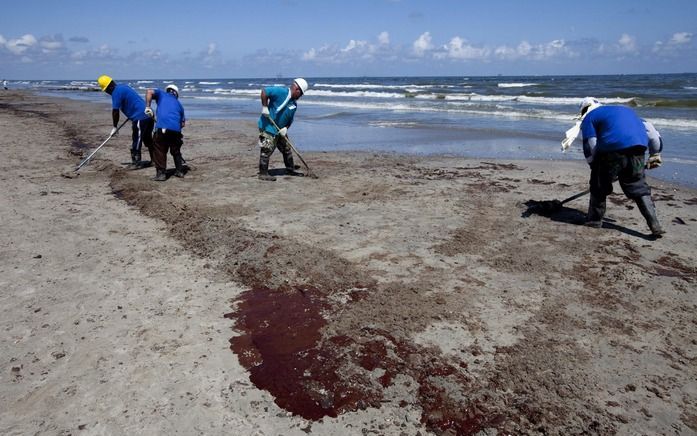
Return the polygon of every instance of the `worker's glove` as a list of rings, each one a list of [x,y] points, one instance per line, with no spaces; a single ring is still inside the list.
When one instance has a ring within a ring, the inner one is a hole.
[[[285,127],[281,129],[278,132],[279,135],[285,138],[287,135],[287,130],[289,130]]]
[[[152,118],[154,117],[154,113],[151,107],[146,107],[144,111],[144,112],[148,117]]]
[[[650,155],[646,165],[648,169],[652,169],[660,167],[662,164],[662,159],[660,153],[658,153]]]
[[[117,127],[114,127],[111,129],[110,136],[118,136],[118,131]]]
[[[268,117],[270,115],[269,110],[267,106],[262,106],[262,110],[261,112],[263,116],[267,116]]]

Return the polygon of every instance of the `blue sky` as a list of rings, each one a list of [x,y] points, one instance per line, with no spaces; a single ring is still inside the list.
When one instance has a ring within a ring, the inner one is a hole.
[[[665,0],[661,2],[641,0],[510,1],[398,0],[285,0],[173,2],[157,0],[112,2],[27,0],[10,2],[0,0],[0,79],[92,79],[103,73],[124,79],[307,76],[484,75],[658,73],[697,72],[697,3],[693,0]]]

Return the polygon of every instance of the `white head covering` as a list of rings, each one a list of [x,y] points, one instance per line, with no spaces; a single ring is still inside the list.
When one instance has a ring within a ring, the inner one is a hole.
[[[579,113],[583,113],[584,109],[587,108],[586,114],[590,112],[596,108],[602,105],[596,98],[592,97],[584,97],[579,106]]]
[[[565,132],[565,137],[562,141],[561,146],[562,151],[565,152],[580,134],[580,130],[581,122],[585,116],[593,110],[603,105],[594,97],[584,97],[579,106],[579,116],[575,118],[578,120],[572,127]],[[587,107],[587,110],[584,112]]]

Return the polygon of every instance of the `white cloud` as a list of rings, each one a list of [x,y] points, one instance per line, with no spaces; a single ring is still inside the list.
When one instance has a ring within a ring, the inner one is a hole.
[[[620,52],[630,53],[632,52],[636,52],[637,48],[636,46],[636,42],[635,38],[627,34],[622,34],[618,42],[618,47]]]
[[[549,42],[533,45],[526,41],[519,43],[517,47],[513,48],[505,45],[497,47],[494,51],[494,54],[501,59],[514,60],[518,59],[541,60],[546,60],[561,57],[573,57],[577,55],[566,43],[565,40],[554,40]]]
[[[40,45],[41,45],[42,48],[49,50],[56,50],[63,47],[63,43],[59,41],[41,41]]]
[[[429,32],[425,32],[416,39],[413,43],[413,50],[416,55],[420,57],[424,55],[425,52],[433,48],[432,42],[432,38]]]
[[[37,39],[31,34],[26,34],[21,37],[17,39],[12,39],[5,41],[4,45],[9,51],[16,55],[21,55],[28,50],[37,44]]]
[[[305,60],[312,60],[316,59],[317,55],[317,50],[316,52],[315,48],[312,48],[306,52],[302,55],[302,59]]]
[[[110,57],[116,55],[117,51],[113,49],[106,44],[102,44],[102,45],[98,47],[95,53],[102,57]]]
[[[526,41],[522,41],[518,46],[516,50],[516,53],[520,56],[524,57],[529,55],[532,51],[533,47],[530,43]]]
[[[672,35],[670,39],[666,42],[660,40],[655,42],[652,51],[657,54],[668,56],[674,56],[686,49],[692,40],[693,33],[687,32],[677,32]]]
[[[490,49],[485,47],[476,47],[470,44],[465,40],[457,36],[451,39],[443,48],[445,49],[445,53],[438,53],[434,56],[438,58],[443,58],[445,57],[453,59],[472,60],[480,59],[481,60],[488,58],[490,54]]]
[[[341,49],[334,45],[324,45],[318,49],[314,48],[310,48],[309,50],[302,54],[302,59],[308,61],[312,61],[326,63],[334,63],[339,61],[341,57],[351,56],[350,51],[344,51],[345,49]],[[351,46],[350,42],[347,47]]]
[[[396,52],[389,44],[389,34],[386,32],[381,32],[377,37],[377,43],[365,40],[353,39],[349,40],[345,46],[341,47],[334,44],[330,45],[325,45],[319,48],[311,48],[301,54],[300,58],[305,61],[311,61],[321,63],[329,63],[340,64],[361,61],[373,61],[378,55],[383,59],[392,58]]]
[[[566,44],[565,40],[554,40],[546,44],[541,45],[538,51],[537,59],[546,59],[562,55],[567,55],[571,54]]]
[[[351,39],[345,48],[341,49],[342,52],[349,52],[355,50],[360,50],[368,47],[368,45],[367,41],[355,40]]]
[[[204,68],[210,69],[223,63],[222,57],[220,53],[217,49],[217,44],[214,42],[209,42],[206,48],[198,53],[196,57],[196,61],[200,63]]]
[[[686,44],[690,42],[692,38],[693,34],[688,32],[680,32],[673,34],[669,42],[669,44],[678,45]]]

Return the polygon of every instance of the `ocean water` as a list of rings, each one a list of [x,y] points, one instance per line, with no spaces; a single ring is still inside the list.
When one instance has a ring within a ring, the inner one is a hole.
[[[524,159],[561,160],[583,160],[580,139],[565,153],[560,152],[560,142],[566,130],[573,125],[580,100],[586,96],[594,96],[604,103],[630,106],[643,118],[652,122],[664,138],[664,166],[649,173],[654,177],[697,187],[697,74],[671,74],[667,75],[548,76],[495,76],[307,78],[311,88],[300,101],[294,124],[290,133],[296,147],[303,151],[372,151],[411,154],[442,154],[483,158]],[[182,102],[191,121],[200,118],[257,120],[260,110],[260,87],[272,85],[288,86],[292,79],[252,79],[115,80],[130,85],[144,95],[146,89],[174,83],[180,88]],[[100,92],[95,81],[13,81],[9,86],[30,88],[44,94],[108,103],[108,97]],[[110,117],[105,112],[105,125],[110,124]]]

